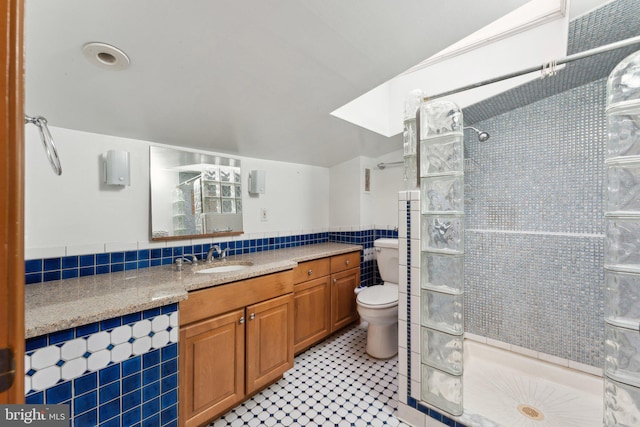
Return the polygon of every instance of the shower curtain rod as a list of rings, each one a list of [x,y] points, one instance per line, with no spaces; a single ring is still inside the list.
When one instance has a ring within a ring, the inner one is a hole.
[[[538,71],[542,72],[541,79],[548,75],[551,76],[556,73],[556,66],[568,63],[577,60],[636,44],[640,43],[640,36],[630,38],[574,54],[546,63],[541,66],[534,66],[515,72],[469,85],[445,92],[430,96],[424,97],[424,101],[432,100],[490,84]]]
[[[394,162],[382,162],[377,164],[378,169],[382,170],[389,166],[393,166],[402,165],[404,164],[404,161],[398,161]]]

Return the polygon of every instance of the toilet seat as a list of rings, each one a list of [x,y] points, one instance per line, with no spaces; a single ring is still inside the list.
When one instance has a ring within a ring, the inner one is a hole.
[[[386,283],[383,285],[378,285],[369,287],[358,294],[357,299],[357,303],[363,307],[379,309],[396,306],[398,303],[398,285]]]

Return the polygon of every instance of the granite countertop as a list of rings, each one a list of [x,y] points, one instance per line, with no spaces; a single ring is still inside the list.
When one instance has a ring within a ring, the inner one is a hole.
[[[128,314],[179,302],[188,298],[188,292],[291,269],[301,262],[361,250],[362,246],[336,243],[323,243],[227,257],[228,264],[251,261],[252,265],[241,270],[218,273],[197,273],[195,272],[212,266],[203,262],[196,266],[185,265],[182,271],[176,271],[175,266],[164,266],[34,284],[27,285],[25,291],[25,337],[29,338]]]

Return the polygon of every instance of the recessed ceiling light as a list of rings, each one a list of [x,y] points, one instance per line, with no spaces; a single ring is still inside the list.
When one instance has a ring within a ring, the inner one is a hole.
[[[119,49],[111,45],[97,42],[91,42],[86,44],[81,48],[86,58],[92,63],[103,68],[111,70],[122,70],[127,68],[130,64],[130,60],[126,53]]]

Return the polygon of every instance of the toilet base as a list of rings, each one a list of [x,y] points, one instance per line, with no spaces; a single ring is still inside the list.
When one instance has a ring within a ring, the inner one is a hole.
[[[398,353],[398,322],[393,322],[395,323],[379,325],[368,323],[366,350],[367,354],[372,357],[378,359],[388,359],[394,356]]]

